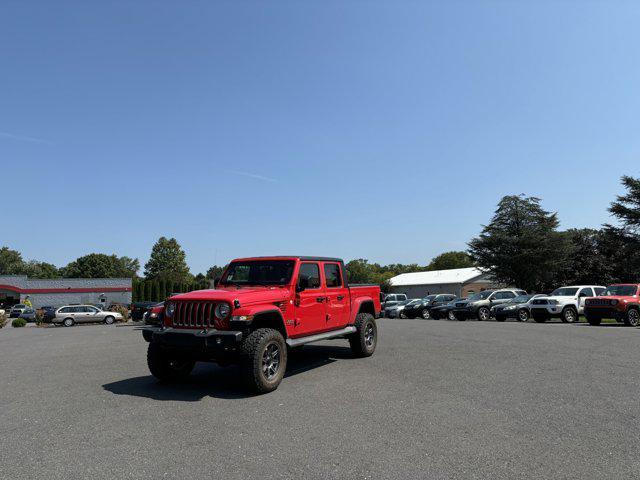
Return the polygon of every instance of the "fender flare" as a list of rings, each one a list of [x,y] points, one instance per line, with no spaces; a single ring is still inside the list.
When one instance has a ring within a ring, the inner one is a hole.
[[[369,296],[361,296],[363,297],[358,297],[352,305],[351,313],[350,324],[354,324],[356,317],[362,310],[365,304],[367,313],[371,313],[375,316],[375,303],[373,299]]]

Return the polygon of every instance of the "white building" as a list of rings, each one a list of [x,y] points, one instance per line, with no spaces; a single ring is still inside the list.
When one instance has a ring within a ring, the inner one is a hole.
[[[35,307],[50,306],[57,307],[69,304],[103,304],[107,306],[113,303],[130,304],[132,295],[132,278],[106,278],[68,279],[64,278],[48,279],[31,279],[22,275],[0,276],[0,304],[6,307],[18,303],[23,302],[28,298]]]
[[[454,294],[460,297],[465,297],[470,294],[498,286],[489,275],[474,267],[466,268],[432,271],[408,273],[398,275],[390,279],[391,293],[405,293],[408,298],[421,298],[430,294],[447,293]]]

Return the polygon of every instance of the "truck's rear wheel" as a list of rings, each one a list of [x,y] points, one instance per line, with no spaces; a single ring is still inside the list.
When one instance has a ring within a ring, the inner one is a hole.
[[[349,338],[350,346],[353,353],[359,357],[366,357],[370,356],[374,353],[377,343],[377,326],[372,315],[367,313],[361,313],[357,315],[355,324],[356,330]]]
[[[156,344],[150,343],[148,348],[147,357],[148,367],[152,375],[161,381],[168,382],[180,381],[189,376],[195,364],[195,361],[187,357],[180,356],[165,350]]]
[[[276,330],[268,328],[260,328],[249,334],[242,344],[242,367],[244,380],[248,388],[255,393],[267,393],[276,389],[283,379],[287,363],[287,346],[281,333]]]

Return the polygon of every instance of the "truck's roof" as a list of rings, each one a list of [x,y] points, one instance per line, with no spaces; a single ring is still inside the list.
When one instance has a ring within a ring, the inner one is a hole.
[[[333,257],[309,256],[291,255],[281,255],[277,256],[261,256],[255,257],[237,258],[232,261],[242,261],[265,260],[293,260],[297,259],[305,261],[325,261],[338,262],[342,263],[344,261],[342,259]]]

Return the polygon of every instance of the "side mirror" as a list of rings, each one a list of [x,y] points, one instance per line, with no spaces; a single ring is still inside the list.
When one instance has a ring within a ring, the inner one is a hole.
[[[300,276],[298,282],[296,286],[296,292],[300,293],[301,292],[309,288],[309,278],[306,276]]]

